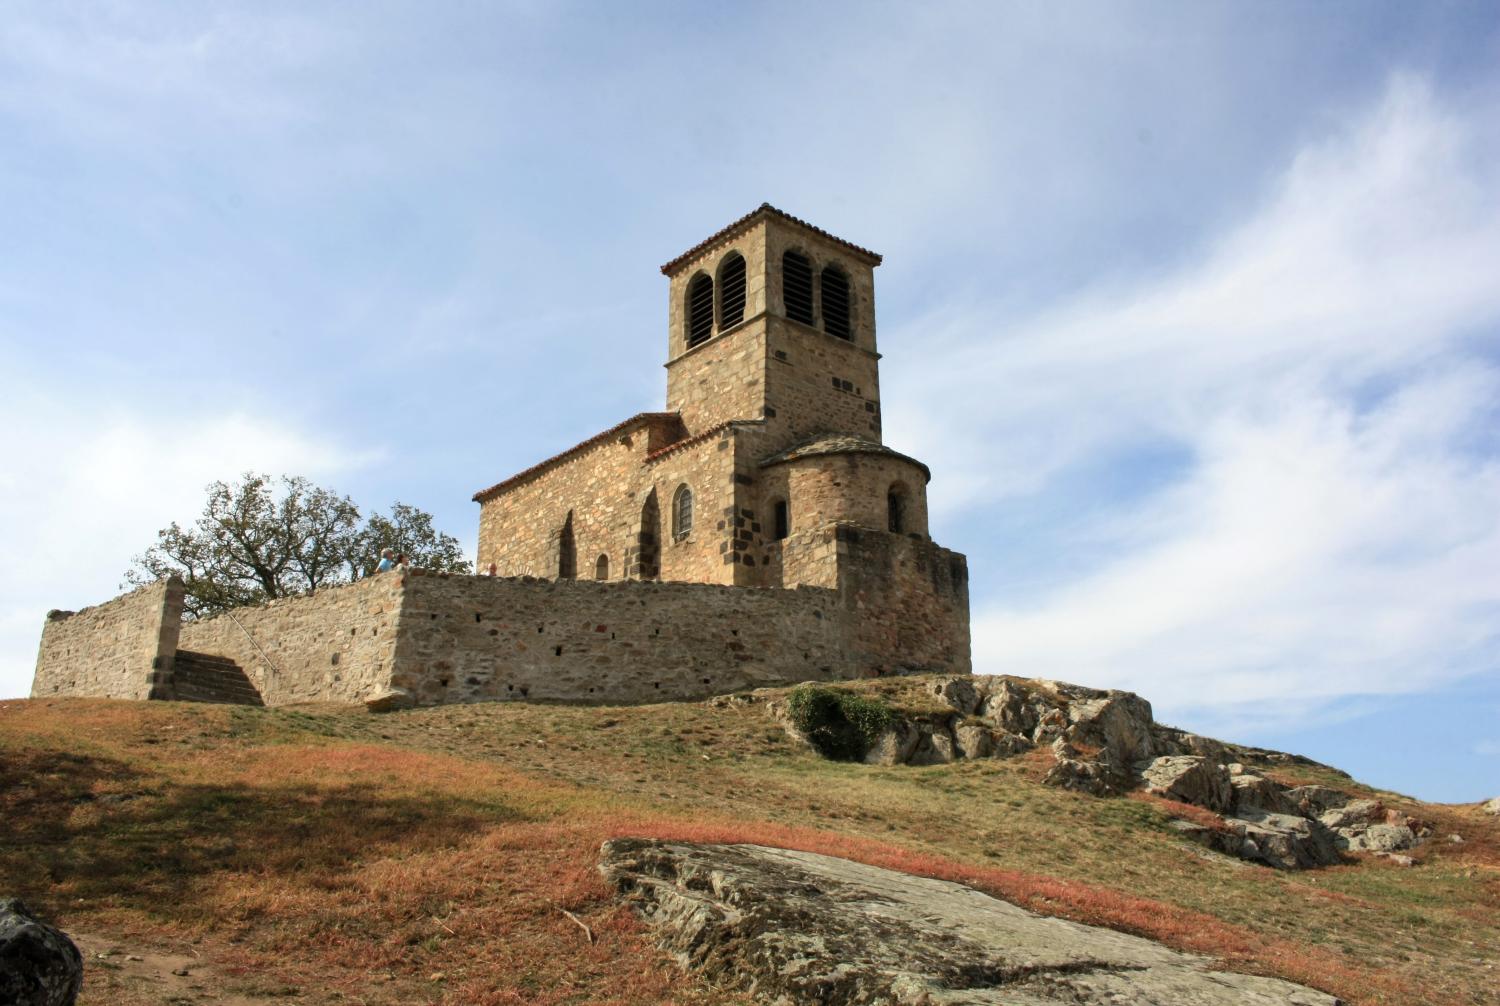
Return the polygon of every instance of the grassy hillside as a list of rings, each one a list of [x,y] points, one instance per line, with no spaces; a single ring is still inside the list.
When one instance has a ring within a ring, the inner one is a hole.
[[[731,701],[621,708],[491,705],[436,708],[373,716],[357,709],[275,709],[51,699],[0,703],[0,893],[17,895],[82,939],[90,957],[83,1003],[122,1006],[151,1003],[746,1003],[685,976],[652,949],[639,923],[611,900],[593,869],[599,843],[618,834],[784,845],[967,882],[1042,912],[1115,927],[1224,959],[1230,967],[1304,982],[1359,1004],[1500,1004],[1500,821],[1469,807],[1433,807],[1381,792],[1382,800],[1434,823],[1436,836],[1406,869],[1378,859],[1311,872],[1283,873],[1210,854],[1175,837],[1166,824],[1179,807],[1142,797],[1101,799],[1041,786],[1047,753],[929,767],[876,767],[824,761],[789,741],[760,704]],[[1320,782],[1368,793],[1317,767],[1283,767],[1280,782]],[[880,682],[859,686],[917,700],[911,685]]]

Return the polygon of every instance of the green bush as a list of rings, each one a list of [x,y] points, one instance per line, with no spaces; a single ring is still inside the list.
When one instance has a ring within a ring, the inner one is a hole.
[[[838,760],[862,760],[869,748],[894,721],[893,711],[882,700],[863,697],[850,691],[810,685],[802,685],[793,690],[788,699],[788,713],[792,722],[826,758]]]

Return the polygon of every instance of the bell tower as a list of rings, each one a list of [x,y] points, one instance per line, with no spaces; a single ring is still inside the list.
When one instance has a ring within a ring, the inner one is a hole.
[[[669,280],[667,409],[680,413],[689,437],[734,421],[764,423],[766,449],[776,450],[819,435],[849,435],[880,444],[881,428],[873,275],[882,257],[765,204],[661,267]]]

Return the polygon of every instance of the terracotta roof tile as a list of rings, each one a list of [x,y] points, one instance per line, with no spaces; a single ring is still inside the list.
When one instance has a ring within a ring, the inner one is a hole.
[[[878,266],[883,260],[881,255],[847,241],[801,219],[786,213],[768,203],[763,203],[760,207],[722,229],[662,266],[662,274],[670,275],[681,266],[707,249],[738,235],[765,216],[774,216],[802,227],[830,240],[863,258],[872,266]]]
[[[472,498],[476,502],[482,502],[517,484],[539,474],[556,464],[587,449],[619,435],[630,429],[656,422],[676,420],[680,423],[680,415],[675,412],[642,412],[524,470],[488,488],[476,492]]]

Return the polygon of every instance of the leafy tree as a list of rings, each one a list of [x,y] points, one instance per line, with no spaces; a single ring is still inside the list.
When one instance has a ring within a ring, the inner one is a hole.
[[[358,578],[368,575],[377,567],[382,548],[389,548],[397,554],[405,554],[410,565],[445,572],[472,572],[458,539],[434,529],[431,515],[415,507],[398,502],[392,506],[390,515],[372,514],[356,536],[355,548],[349,553],[348,566],[351,577]]]
[[[231,608],[307,593],[366,575],[374,569],[384,546],[406,555],[410,565],[448,572],[469,572],[457,539],[433,529],[431,516],[414,507],[396,502],[388,515],[374,513],[362,525],[360,511],[350,498],[314,485],[304,478],[284,476],[274,483],[268,476],[247,472],[239,482],[210,484],[202,514],[193,526],[185,528],[175,522],[158,532],[157,542],[137,557],[124,577],[129,585],[141,585],[175,573],[185,582],[185,610],[190,617],[204,617]]]

